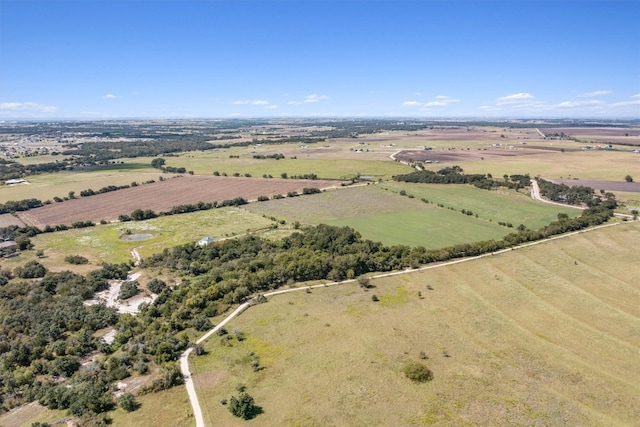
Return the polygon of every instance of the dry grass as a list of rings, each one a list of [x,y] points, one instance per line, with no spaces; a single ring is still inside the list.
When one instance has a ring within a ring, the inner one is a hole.
[[[232,340],[233,347],[220,346],[217,336],[206,344],[209,355],[193,359],[196,383],[209,425],[243,425],[218,402],[237,393],[235,386],[242,382],[264,411],[252,425],[632,425],[640,418],[640,333],[640,285],[633,248],[640,244],[640,224],[625,224],[463,264],[371,281],[377,287],[366,292],[353,285],[274,297],[270,302],[252,308],[231,323],[227,329],[241,328],[248,337],[245,341]],[[435,374],[433,382],[417,385],[406,379],[401,372],[404,361],[419,360],[421,350],[429,357],[423,361]],[[254,373],[250,366],[250,352],[255,352],[264,369]],[[372,293],[380,297],[378,304],[371,300]]]

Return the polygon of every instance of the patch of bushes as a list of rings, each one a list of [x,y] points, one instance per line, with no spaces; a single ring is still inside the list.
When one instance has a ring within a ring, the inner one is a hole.
[[[434,376],[432,371],[424,365],[417,362],[412,361],[406,363],[403,368],[403,372],[407,378],[414,382],[421,383],[427,382],[433,380]]]
[[[80,255],[69,255],[64,258],[64,259],[66,263],[77,265],[87,264],[89,262],[88,259]]]
[[[118,297],[121,300],[125,300],[134,296],[138,294],[140,291],[137,281],[126,281],[122,283]]]

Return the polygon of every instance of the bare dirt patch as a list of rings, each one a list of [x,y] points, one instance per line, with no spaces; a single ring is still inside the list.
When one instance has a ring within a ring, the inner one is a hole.
[[[11,214],[1,214],[0,217],[0,228],[8,227],[14,225],[19,227],[23,227],[25,225],[20,219],[16,217]]]
[[[400,161],[407,162],[454,162],[471,161],[485,159],[493,159],[542,154],[559,151],[555,149],[550,150],[543,148],[538,148],[526,149],[519,147],[510,148],[508,146],[503,148],[490,148],[479,150],[450,149],[444,150],[404,150],[396,154],[395,158]]]
[[[588,127],[564,128],[561,127],[557,128],[547,128],[542,130],[545,135],[559,135],[563,133],[571,137],[594,143],[610,143],[635,146],[640,145],[640,128],[621,128],[599,127]]]
[[[585,186],[593,188],[597,191],[603,189],[608,191],[625,192],[640,192],[640,182],[610,181],[588,180],[577,180],[564,179],[560,180],[553,180],[554,183],[561,183],[570,186]]]
[[[241,197],[250,201],[262,196],[284,195],[293,191],[301,193],[304,188],[315,188],[324,189],[340,185],[338,181],[318,180],[271,179],[262,179],[238,177],[192,176],[183,177],[96,195],[48,205],[18,214],[20,219],[27,224],[39,227],[47,225],[68,224],[78,221],[116,220],[120,214],[128,214],[137,209],[150,209],[157,212],[166,211],[177,205],[228,200]]]

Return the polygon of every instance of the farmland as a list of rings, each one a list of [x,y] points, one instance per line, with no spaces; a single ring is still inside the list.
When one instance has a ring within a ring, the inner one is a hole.
[[[67,201],[41,207],[19,215],[22,221],[28,224],[41,227],[45,225],[70,224],[76,221],[87,220],[98,221],[115,219],[121,214],[128,214],[137,209],[150,209],[154,211],[167,211],[175,206],[185,204],[195,204],[199,202],[220,202],[238,197],[253,200],[260,196],[285,195],[289,192],[302,192],[305,187],[329,188],[340,184],[334,181],[263,179],[249,179],[241,177],[212,177],[185,176],[154,183]]]
[[[63,261],[65,256],[80,254],[88,258],[94,269],[102,262],[126,262],[131,259],[131,250],[136,248],[141,256],[145,258],[161,251],[165,248],[196,241],[205,236],[213,236],[216,240],[244,234],[248,232],[267,231],[274,223],[273,221],[237,208],[221,208],[212,210],[160,217],[144,221],[105,224],[90,228],[75,229],[54,233],[45,233],[34,238],[33,241],[36,247],[44,251],[45,258],[39,261],[53,270],[68,269],[73,267]],[[136,241],[125,239],[129,234],[140,234],[149,235],[148,239]],[[17,259],[11,263],[18,263]]]
[[[465,185],[429,185],[385,182],[381,184],[359,187],[324,193],[304,200],[298,199],[276,200],[244,207],[244,209],[293,222],[297,221],[306,224],[324,223],[355,228],[366,238],[388,244],[399,244],[420,245],[432,249],[452,244],[499,238],[511,231],[497,223],[511,223],[516,227],[521,223],[534,230],[556,219],[559,211],[574,216],[580,213],[574,209],[550,206],[534,203],[529,196],[512,191],[488,191]],[[461,214],[462,209],[477,213],[478,217]],[[398,193],[404,190],[415,198],[402,197]],[[423,198],[432,203],[426,204],[419,200]]]
[[[246,340],[222,347],[218,338],[206,342],[207,355],[192,359],[194,377],[209,424],[240,425],[218,401],[236,393],[236,384],[244,384],[264,412],[253,422],[257,425],[322,425],[328,422],[349,425],[424,425],[552,424],[597,425],[632,425],[640,416],[640,391],[637,380],[640,319],[640,284],[635,273],[626,267],[634,264],[633,248],[640,244],[640,229],[637,224],[618,226],[467,263],[373,281],[375,288],[365,292],[354,284],[275,297],[269,303],[253,307],[228,326],[243,331]],[[406,360],[420,360],[420,351],[427,357],[423,361],[434,373],[434,381],[416,386],[401,375],[401,369]],[[264,369],[256,373],[248,365],[246,354],[256,352]],[[372,292],[379,296],[379,303],[371,302]]]
[[[423,167],[435,172],[453,165],[503,183],[503,175],[522,174],[575,184],[587,183],[615,193],[623,211],[639,206],[635,183],[623,182],[626,174],[635,176],[640,156],[628,142],[637,139],[637,122],[611,130],[572,126],[569,122],[435,122],[384,120],[163,121],[51,123],[37,125],[45,139],[34,138],[31,127],[14,122],[6,156],[17,156],[22,165],[68,162],[64,170],[19,168],[10,157],[0,165],[5,180],[22,178],[27,184],[0,185],[0,200],[10,213],[0,216],[5,240],[21,240],[20,256],[0,259],[0,326],[8,339],[2,350],[3,410],[20,409],[0,416],[1,426],[59,421],[73,412],[59,410],[68,395],[74,396],[73,418],[118,426],[193,425],[194,417],[175,362],[192,345],[191,371],[207,425],[241,425],[223,403],[245,386],[262,410],[251,423],[257,425],[631,425],[639,418],[638,351],[640,344],[640,288],[634,250],[640,243],[640,223],[609,218],[609,207],[584,210],[533,201],[529,187],[480,189],[468,184],[414,184],[391,179]],[[82,301],[115,279],[122,280],[128,271],[141,274],[141,292],[150,293],[154,279],[158,298],[136,315],[111,315],[99,306],[83,307]],[[273,289],[302,289],[312,284],[320,287],[268,298],[229,323],[225,337],[216,335],[197,346],[195,340],[242,302]],[[113,394],[117,381],[137,385],[132,395],[142,406],[129,414]],[[433,381],[414,385],[402,373],[408,362],[420,362],[433,371]],[[512,245],[603,223],[605,227],[510,251]],[[587,132],[625,141],[605,149],[585,149]],[[60,139],[59,148],[66,155],[32,154],[46,138]],[[7,201],[33,198],[45,205],[22,211]],[[482,258],[441,267],[433,263],[480,253]],[[95,226],[57,230],[47,226],[92,221]],[[204,210],[152,217],[177,206],[196,208]],[[134,210],[149,211],[155,215],[130,221]],[[347,278],[356,281],[327,288],[321,284]],[[208,246],[195,245],[205,235],[215,238]],[[96,191],[107,186],[127,186],[111,192]],[[48,406],[22,406],[35,399]],[[22,223],[45,230],[17,229]],[[82,399],[87,386],[95,399]],[[239,206],[219,205],[240,198]],[[379,273],[393,270],[398,275],[381,277]],[[33,147],[21,147],[21,141],[35,141]],[[33,408],[33,417],[26,416],[23,408]],[[563,137],[543,135],[562,130]],[[92,188],[98,195],[79,194]],[[134,266],[134,253],[143,259]]]

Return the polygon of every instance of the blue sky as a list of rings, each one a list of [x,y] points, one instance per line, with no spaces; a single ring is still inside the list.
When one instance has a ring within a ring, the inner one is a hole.
[[[573,117],[640,118],[640,1],[495,1],[487,0],[339,1],[107,0],[63,1],[0,0],[0,119],[57,118],[87,119],[149,117],[219,118],[242,117]]]

